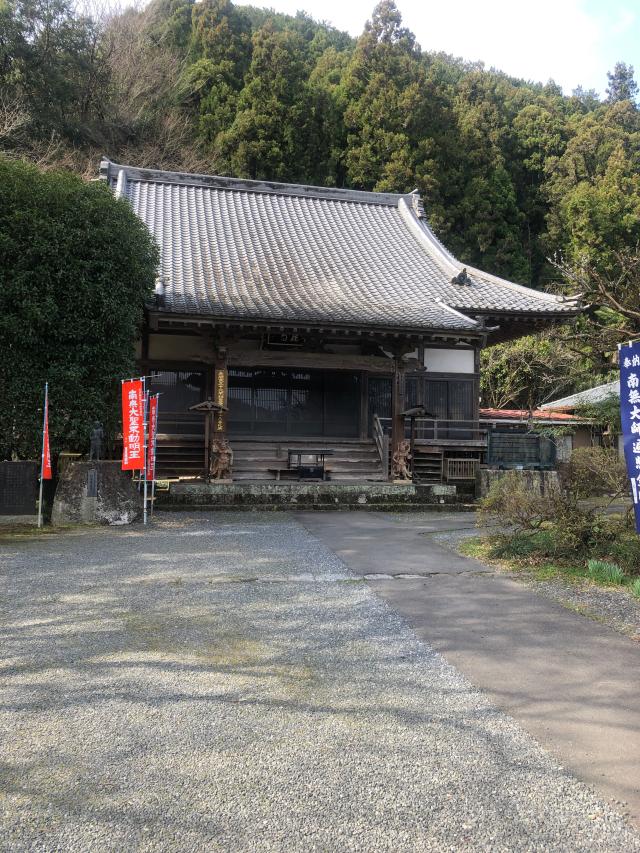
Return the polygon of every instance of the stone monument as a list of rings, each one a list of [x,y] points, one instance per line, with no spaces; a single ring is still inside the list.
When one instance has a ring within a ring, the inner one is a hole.
[[[121,470],[120,460],[114,461],[95,460],[71,462],[60,474],[54,500],[51,520],[54,525],[92,523],[115,525],[129,524],[141,518],[143,505],[142,496],[136,487],[129,473]]]

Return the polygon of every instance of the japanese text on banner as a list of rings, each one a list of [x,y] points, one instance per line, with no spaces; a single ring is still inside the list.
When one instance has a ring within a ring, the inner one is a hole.
[[[143,384],[141,379],[122,382],[122,407],[123,441],[122,470],[144,470],[145,466],[144,441],[144,407]]]
[[[158,404],[158,396],[154,395],[149,398],[148,418],[149,418],[148,440],[147,461],[147,480],[154,480],[155,476],[157,420]]]
[[[621,422],[627,471],[630,481],[636,521],[636,529],[640,534],[640,342],[626,344],[620,348],[620,394]]]
[[[47,480],[52,479],[52,469],[50,451],[49,428],[49,416],[48,393],[45,393],[45,400],[44,422],[43,437],[42,461],[41,470],[42,479]]]

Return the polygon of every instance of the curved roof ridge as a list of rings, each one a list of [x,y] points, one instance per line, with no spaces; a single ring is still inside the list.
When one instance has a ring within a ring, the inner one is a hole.
[[[179,184],[183,186],[207,187],[211,189],[258,193],[273,195],[282,195],[379,205],[396,207],[404,196],[400,194],[375,192],[360,190],[248,179],[225,176],[162,170],[130,166],[115,163],[107,158],[102,158],[100,166],[100,177],[111,183],[117,180],[117,176],[123,171],[125,181],[141,181],[153,183]]]
[[[428,250],[435,249],[442,259],[456,274],[464,267],[444,246],[438,239],[435,234],[426,221],[420,220],[407,202],[405,197],[400,197],[398,204],[398,209],[402,219],[421,244]]]
[[[525,285],[521,285],[461,262],[444,246],[430,226],[427,221],[419,219],[404,197],[400,197],[398,207],[403,220],[428,250],[435,250],[442,260],[457,274],[464,268],[472,279],[475,275],[481,278],[532,297],[557,304],[570,304],[577,300],[543,292]]]

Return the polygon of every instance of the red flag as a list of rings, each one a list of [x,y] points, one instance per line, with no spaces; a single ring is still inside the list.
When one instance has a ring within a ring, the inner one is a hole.
[[[45,387],[44,417],[43,436],[43,442],[41,466],[41,478],[48,480],[52,479],[52,471],[50,451],[48,415],[48,383]]]
[[[148,416],[149,427],[148,434],[147,463],[147,472],[146,474],[147,480],[153,481],[155,479],[156,445],[157,422],[158,404],[158,395],[153,395],[149,397]]]
[[[144,453],[144,410],[143,381],[139,380],[122,381],[122,404],[123,438],[122,470],[144,470],[145,466]]]

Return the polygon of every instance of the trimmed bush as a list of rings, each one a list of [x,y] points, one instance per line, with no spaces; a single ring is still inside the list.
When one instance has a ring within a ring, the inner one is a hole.
[[[608,495],[614,497],[628,493],[629,488],[625,464],[620,458],[616,450],[599,447],[579,448],[574,450],[568,463],[563,469],[563,478],[565,487],[579,498],[603,495]]]
[[[85,182],[71,173],[43,172],[28,164],[0,158],[0,422],[0,458],[40,458],[44,382],[49,381],[51,446],[53,454],[62,449],[85,452],[94,420],[100,420],[111,438],[118,425],[119,380],[133,373],[135,341],[141,325],[145,299],[152,294],[159,254],[151,235],[125,199],[116,199],[104,182]]]

